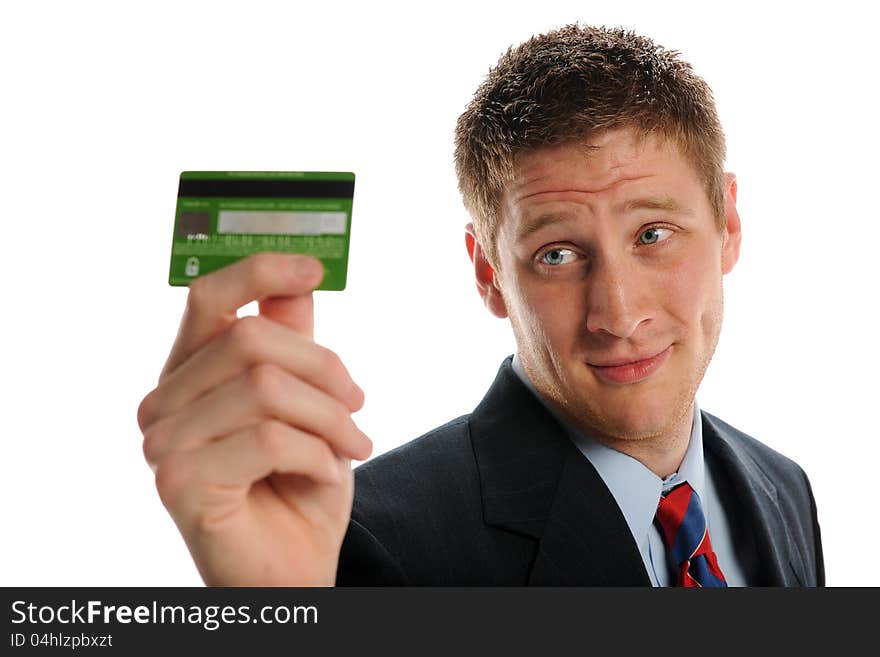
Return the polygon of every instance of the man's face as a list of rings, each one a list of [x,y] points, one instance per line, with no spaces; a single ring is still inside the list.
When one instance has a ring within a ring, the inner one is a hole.
[[[498,268],[490,285],[497,294],[495,313],[510,316],[522,364],[539,392],[586,433],[611,442],[660,438],[689,427],[695,393],[716,347],[722,321],[722,275],[732,268],[738,256],[739,222],[733,203],[735,187],[731,176],[727,202],[727,228],[721,233],[702,184],[674,143],[657,136],[639,140],[632,129],[605,132],[585,143],[547,147],[526,154],[518,162],[516,178],[503,194],[497,240]]]

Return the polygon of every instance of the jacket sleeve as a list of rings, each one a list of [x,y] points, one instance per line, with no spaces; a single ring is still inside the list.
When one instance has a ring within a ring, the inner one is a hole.
[[[821,534],[817,516],[817,508],[810,483],[805,474],[804,478],[810,503],[811,517],[814,542],[814,551],[816,567],[816,586],[825,587],[825,574],[823,550],[821,540]]]

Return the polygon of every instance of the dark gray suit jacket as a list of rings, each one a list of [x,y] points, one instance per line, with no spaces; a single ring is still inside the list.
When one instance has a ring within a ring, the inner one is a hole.
[[[562,427],[515,375],[509,357],[501,366],[497,378],[476,410],[357,468],[353,512],[340,557],[337,584],[367,586],[398,585],[542,585],[651,585],[640,554],[620,509],[597,472],[567,436]],[[729,493],[722,501],[740,525],[752,533],[759,562],[754,584],[773,586],[824,586],[824,565],[815,505],[807,477],[795,463],[709,414],[702,411],[704,450],[708,466]]]

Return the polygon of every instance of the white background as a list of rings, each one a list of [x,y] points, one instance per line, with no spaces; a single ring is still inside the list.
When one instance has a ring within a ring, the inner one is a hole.
[[[714,89],[729,142],[728,168],[738,174],[744,238],[740,263],[725,280],[726,317],[720,345],[697,398],[703,407],[798,461],[811,477],[819,507],[830,585],[880,585],[877,561],[877,401],[877,257],[880,234],[877,195],[877,38],[864,3],[788,4],[550,1],[533,2],[402,3],[270,2],[6,2],[0,14],[0,208],[2,212],[2,412],[0,416],[0,585],[196,585],[202,582],[153,487],[152,474],[143,460],[135,409],[156,380],[175,333],[187,292],[166,284],[176,191],[180,170],[350,170],[357,173],[348,290],[317,294],[316,340],[339,352],[368,398],[356,419],[381,453],[475,407],[514,344],[507,324],[486,313],[474,289],[461,231],[468,219],[458,197],[452,162],[453,125],[484,74],[508,46],[567,22],[625,25],[681,52]]]

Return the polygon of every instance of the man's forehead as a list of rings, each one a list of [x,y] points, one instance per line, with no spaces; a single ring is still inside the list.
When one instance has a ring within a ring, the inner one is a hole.
[[[522,152],[516,157],[514,183],[522,184],[543,174],[588,166],[597,167],[601,166],[612,167],[624,166],[647,152],[664,149],[666,139],[652,135],[646,136],[632,129],[620,129],[601,133],[581,140],[572,140],[549,146],[542,146]]]
[[[533,196],[552,191],[579,191],[593,193],[605,191],[621,183],[648,177],[667,167],[671,159],[683,160],[678,142],[656,134],[646,135],[634,129],[628,128],[607,131],[583,140],[565,142],[557,145],[540,147],[523,153],[517,158],[513,179],[503,190],[505,205],[517,205]]]

